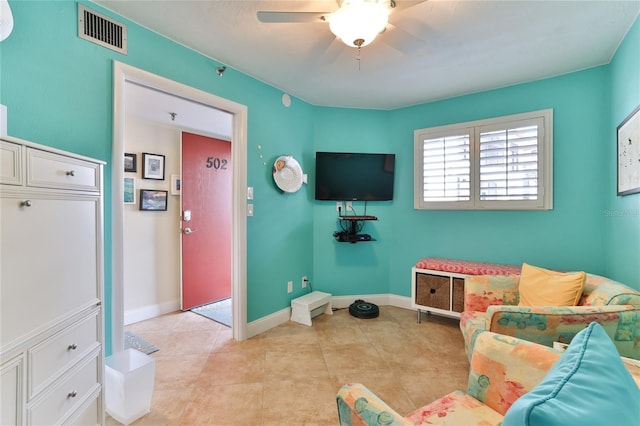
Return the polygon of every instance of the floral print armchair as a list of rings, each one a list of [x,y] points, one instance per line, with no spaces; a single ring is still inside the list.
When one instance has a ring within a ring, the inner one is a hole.
[[[340,426],[415,425],[500,425],[505,414],[516,400],[532,390],[541,383],[551,368],[560,358],[561,352],[552,348],[509,336],[488,332],[483,332],[477,336],[471,360],[467,392],[455,391],[440,398],[403,416],[395,411],[363,385],[355,383],[342,386],[337,395],[337,404]],[[640,386],[640,367],[630,363],[623,366],[629,371],[635,384]],[[600,369],[597,374],[604,373]]]
[[[474,342],[480,333],[487,331],[520,338],[547,346],[552,346],[554,342],[569,343],[578,332],[586,327],[592,322],[597,322],[602,325],[621,355],[640,360],[640,292],[620,283],[597,275],[587,274],[582,296],[577,306],[556,307],[534,306],[518,306],[519,275],[485,276],[470,276],[465,280],[464,311],[461,315],[460,325],[465,341],[466,352],[470,359]]]
[[[342,387],[337,395],[338,411],[341,426],[380,425],[428,425],[432,424],[447,425],[495,425],[501,423],[504,414],[515,400],[535,387],[544,377],[549,369],[560,356],[560,352],[550,348],[519,339],[492,333],[482,333],[477,340],[470,366],[468,388],[466,392],[454,391],[429,404],[403,416],[396,412],[361,384],[348,384]]]

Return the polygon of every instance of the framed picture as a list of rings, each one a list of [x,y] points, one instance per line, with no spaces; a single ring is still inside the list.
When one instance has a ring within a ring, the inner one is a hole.
[[[181,191],[181,179],[179,175],[171,175],[171,195],[180,195]]]
[[[142,170],[142,177],[145,179],[164,180],[165,172],[165,156],[158,154],[143,153],[142,156],[143,165]]]
[[[628,115],[617,128],[617,158],[618,162],[617,195],[627,195],[640,192],[640,105],[635,110]]]
[[[132,153],[125,153],[124,156],[124,172],[137,172],[137,155]]]
[[[124,178],[124,204],[135,204],[135,187],[134,178]]]
[[[168,191],[160,190],[150,190],[140,189],[140,210],[149,211],[166,211],[167,209]]]

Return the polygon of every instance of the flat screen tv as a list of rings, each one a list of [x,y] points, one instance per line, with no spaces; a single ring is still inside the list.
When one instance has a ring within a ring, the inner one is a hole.
[[[315,200],[358,201],[384,201],[393,199],[393,195],[395,167],[395,154],[360,153],[324,152],[316,152]]]

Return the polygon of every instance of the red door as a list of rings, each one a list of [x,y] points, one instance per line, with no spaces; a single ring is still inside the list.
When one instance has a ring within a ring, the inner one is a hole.
[[[231,293],[231,213],[232,193],[231,146],[230,142],[189,133],[182,132],[182,179],[181,183],[182,207],[182,309],[185,310],[230,297]]]

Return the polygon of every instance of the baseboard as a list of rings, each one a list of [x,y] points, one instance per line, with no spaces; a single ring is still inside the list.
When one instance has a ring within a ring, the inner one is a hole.
[[[411,297],[407,296],[402,296],[391,294],[389,294],[389,301],[388,305],[409,310],[417,311],[412,305],[412,301]]]
[[[411,305],[411,298],[407,297],[390,294],[370,294],[366,295],[333,296],[332,297],[332,307],[339,309],[346,308],[357,300],[361,300],[381,306],[391,306],[415,310]]]
[[[415,310],[411,305],[411,298],[407,297],[390,294],[370,294],[367,295],[332,296],[332,307],[336,309],[346,308],[355,301],[359,299],[382,306],[393,306],[411,310]],[[151,305],[144,307],[126,311],[124,315],[124,324],[127,325],[156,317],[165,314],[180,310],[180,304],[179,300],[176,300],[156,305]],[[290,320],[291,314],[291,307],[286,308],[278,311],[247,324],[247,338],[253,337]]]
[[[247,338],[253,337],[290,320],[291,314],[291,308],[289,307],[251,322],[247,324]]]
[[[333,309],[341,309],[346,308],[355,301],[359,299],[382,306],[392,306],[411,310],[415,310],[412,306],[410,297],[401,296],[390,294],[372,294],[368,295],[332,296],[331,301]],[[248,339],[252,337],[267,331],[290,320],[291,314],[291,308],[286,308],[266,316],[247,324],[247,331]]]
[[[155,305],[150,305],[143,307],[125,311],[124,316],[124,326],[156,317],[162,315],[180,310],[180,303],[179,298],[175,300]]]

